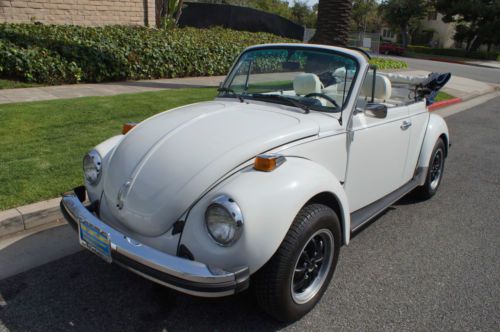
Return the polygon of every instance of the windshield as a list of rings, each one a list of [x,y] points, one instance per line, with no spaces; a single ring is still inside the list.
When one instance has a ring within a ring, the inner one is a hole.
[[[291,47],[262,48],[248,51],[243,54],[233,68],[220,92],[219,97],[235,97],[249,99],[263,100],[270,102],[301,106],[308,111],[309,109],[330,112],[337,112],[341,111],[346,102],[354,79],[357,73],[358,67],[356,60],[348,55],[326,50],[291,46]]]

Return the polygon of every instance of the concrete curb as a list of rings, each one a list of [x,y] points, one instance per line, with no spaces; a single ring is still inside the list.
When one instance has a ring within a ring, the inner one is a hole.
[[[462,102],[462,98],[455,98],[451,99],[437,102],[434,103],[429,106],[428,107],[429,111],[432,111],[445,107]]]
[[[18,235],[23,232],[30,231],[39,227],[51,224],[55,225],[64,223],[64,219],[59,207],[60,198],[54,198],[56,199],[47,200],[7,210],[4,211],[0,211],[0,237],[1,239],[12,236]]]

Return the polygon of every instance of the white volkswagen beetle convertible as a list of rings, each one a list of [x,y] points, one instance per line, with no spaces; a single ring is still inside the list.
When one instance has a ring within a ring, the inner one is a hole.
[[[410,191],[424,200],[434,195],[440,185],[450,140],[445,120],[427,110],[425,79],[378,73],[368,62],[368,56],[357,50],[317,45],[287,44],[251,46],[239,56],[214,100],[185,106],[161,113],[138,124],[126,124],[122,135],[113,137],[96,146],[84,158],[84,185],[64,195],[60,206],[68,221],[78,232],[80,244],[107,261],[116,263],[150,280],[188,294],[209,297],[222,297],[240,292],[251,286],[264,310],[279,320],[292,322],[310,311],[326,290],[336,267],[341,246],[349,244],[351,234]]]

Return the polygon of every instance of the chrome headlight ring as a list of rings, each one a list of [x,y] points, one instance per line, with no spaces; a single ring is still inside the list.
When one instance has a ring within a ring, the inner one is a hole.
[[[224,247],[228,247],[234,244],[241,236],[243,230],[244,220],[240,207],[238,205],[233,199],[226,195],[221,195],[212,200],[205,213],[205,224],[207,228],[207,231],[212,239],[219,245]]]
[[[91,150],[90,152],[86,154],[83,160],[83,168],[85,179],[88,183],[92,185],[96,185],[99,181],[101,176],[102,170],[102,159],[99,153],[95,150]]]

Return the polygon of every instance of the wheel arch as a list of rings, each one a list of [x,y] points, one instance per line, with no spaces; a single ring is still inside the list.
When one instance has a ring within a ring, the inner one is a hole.
[[[342,239],[342,245],[346,244],[345,233],[346,229],[344,212],[343,212],[340,201],[336,195],[331,192],[322,192],[317,194],[313,197],[307,201],[307,202],[304,206],[315,203],[322,204],[331,208],[337,215],[339,219],[340,223],[341,233],[343,234]]]
[[[440,135],[439,138],[442,139],[445,145],[445,157],[449,156],[448,155],[449,145],[449,140],[447,135],[443,133],[443,134]]]
[[[444,119],[440,116],[431,112],[428,123],[426,131],[423,140],[417,167],[426,168],[429,166],[429,161],[433,150],[436,143],[438,139],[443,139],[445,144],[445,156],[448,156],[448,151],[450,139],[449,136],[449,131],[446,123]]]

